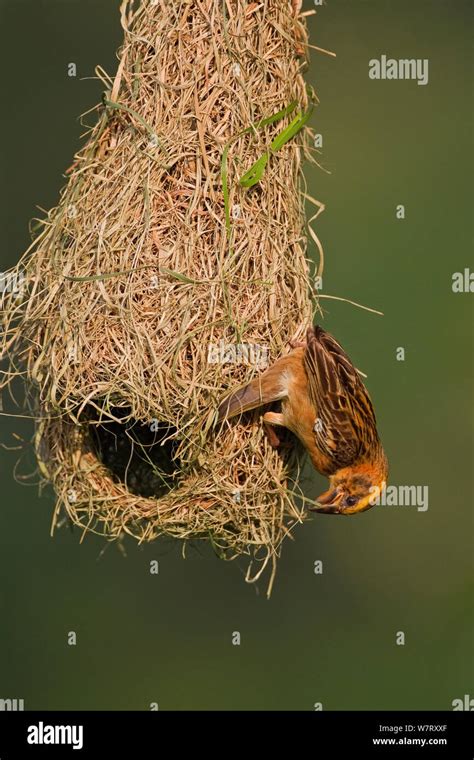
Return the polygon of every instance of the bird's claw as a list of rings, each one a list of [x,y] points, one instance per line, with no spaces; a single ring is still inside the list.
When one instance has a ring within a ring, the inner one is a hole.
[[[276,449],[280,447],[281,443],[280,439],[275,431],[274,427],[270,423],[263,422],[263,427],[269,443],[271,447]]]

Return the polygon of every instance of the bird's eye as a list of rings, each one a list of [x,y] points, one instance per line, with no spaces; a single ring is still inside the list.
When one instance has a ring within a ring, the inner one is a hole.
[[[348,496],[345,500],[346,507],[347,506],[354,506],[359,500],[357,497],[353,496]]]

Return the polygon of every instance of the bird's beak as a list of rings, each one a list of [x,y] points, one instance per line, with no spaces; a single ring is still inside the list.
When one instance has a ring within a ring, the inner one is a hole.
[[[310,509],[310,511],[321,513],[334,514],[338,514],[342,512],[340,505],[344,495],[344,491],[339,488],[331,488],[325,492],[316,500],[318,505],[318,506]]]

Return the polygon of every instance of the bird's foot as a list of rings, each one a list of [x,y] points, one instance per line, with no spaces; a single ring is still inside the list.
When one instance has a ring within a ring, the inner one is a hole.
[[[269,443],[272,448],[279,448],[281,444],[280,438],[278,436],[275,430],[274,426],[264,421],[263,423],[264,431],[267,437]]]
[[[280,439],[275,429],[275,426],[285,427],[285,421],[284,416],[280,413],[268,412],[263,415],[262,421],[264,429],[270,444],[273,448],[284,448],[286,444],[282,444]]]

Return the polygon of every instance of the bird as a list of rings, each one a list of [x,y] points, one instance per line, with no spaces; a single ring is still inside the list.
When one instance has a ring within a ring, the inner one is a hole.
[[[281,443],[275,428],[286,427],[297,437],[306,449],[313,465],[318,472],[329,478],[329,488],[316,499],[316,506],[309,511],[332,514],[351,515],[362,512],[373,506],[379,493],[385,486],[388,474],[388,461],[378,434],[373,406],[359,373],[344,350],[331,334],[317,324],[307,329],[305,342],[290,344],[294,350],[279,359],[259,376],[246,385],[224,398],[217,409],[217,423],[240,414],[279,401],[281,407],[280,411],[266,411],[263,415],[263,424],[271,446],[278,447]]]

